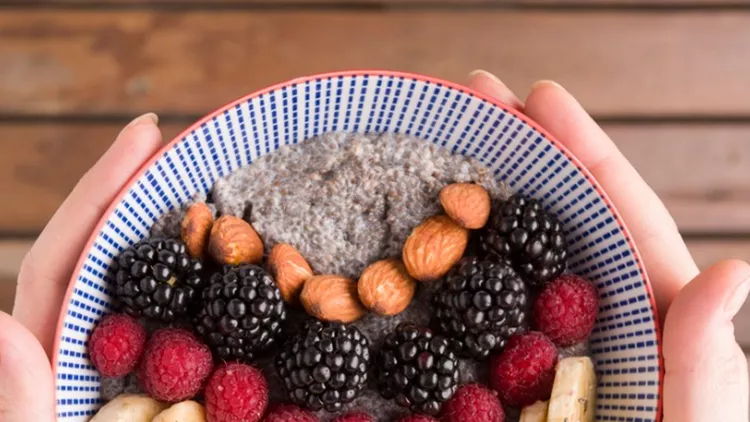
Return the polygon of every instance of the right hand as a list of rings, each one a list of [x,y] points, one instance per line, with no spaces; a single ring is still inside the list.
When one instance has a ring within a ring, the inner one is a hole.
[[[700,273],[681,236],[673,219],[657,196],[618,149],[614,143],[585,111],[575,98],[558,84],[548,81],[537,82],[524,103],[497,78],[483,71],[471,73],[469,86],[522,112],[543,127],[580,160],[602,186],[626,223],[640,252],[656,297],[657,305],[662,317],[666,316],[663,338],[663,352],[666,372],[664,390],[664,422],[748,422],[748,382],[747,361],[734,336],[732,319],[745,301],[750,289],[750,265],[741,261],[723,261]]]

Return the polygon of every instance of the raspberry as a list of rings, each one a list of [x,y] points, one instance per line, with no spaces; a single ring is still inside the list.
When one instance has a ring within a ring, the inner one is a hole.
[[[438,420],[432,417],[424,415],[411,415],[402,418],[397,421],[398,422],[438,422]]]
[[[263,420],[263,422],[319,422],[319,419],[314,414],[295,405],[287,404],[273,406]]]
[[[363,412],[351,412],[336,418],[331,422],[375,422],[374,418],[368,414]]]
[[[587,280],[579,276],[573,275],[563,275],[552,282],[542,291],[535,303],[534,310],[535,327],[546,335],[557,345],[563,347],[572,345],[583,341],[588,338],[593,328],[597,316],[599,305],[599,297],[595,286]]]
[[[268,387],[265,379],[261,371],[251,366],[239,363],[228,363],[219,367],[209,379],[205,392],[205,402],[208,422],[256,422],[260,420],[268,403]]]
[[[144,389],[151,397],[164,402],[177,402],[192,398],[200,391],[213,367],[212,357],[209,348],[204,344],[200,343],[194,335],[187,330],[174,328],[163,328],[154,333],[146,346],[146,351],[138,372],[139,379]]]
[[[504,422],[505,418],[504,410],[500,401],[495,393],[485,387],[478,384],[467,384],[458,389],[454,397],[443,406],[442,422]]]
[[[146,340],[146,330],[134,319],[126,315],[115,314],[104,317],[92,334],[88,344],[88,350],[90,358],[94,366],[103,376],[112,377],[121,377],[128,374],[134,369],[144,351]]]
[[[510,338],[503,353],[493,358],[490,364],[490,386],[499,393],[500,398],[504,404],[515,407],[521,407],[529,405],[539,400],[545,400],[549,398],[551,392],[555,374],[555,367],[558,357],[558,353],[554,344],[540,332],[530,332],[522,335],[515,335]]]

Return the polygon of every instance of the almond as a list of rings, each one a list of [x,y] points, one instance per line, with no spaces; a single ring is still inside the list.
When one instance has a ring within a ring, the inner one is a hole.
[[[262,240],[252,226],[243,220],[234,216],[229,215],[225,215],[216,220],[211,230],[209,244],[209,252],[214,259],[220,264],[238,265],[243,264],[258,264],[262,259],[264,250]]]
[[[274,278],[279,287],[282,296],[286,302],[293,304],[299,304],[299,296],[306,281],[313,276],[313,271],[308,263],[296,248],[290,245],[281,243],[274,246],[271,251],[268,260],[268,267],[271,274]]]
[[[318,319],[326,321],[338,321],[344,323],[350,323],[360,318],[367,312],[359,301],[356,282],[349,278],[338,275],[318,275],[311,278],[306,281],[300,296],[301,302],[308,314]]]
[[[440,202],[448,216],[461,226],[468,229],[478,229],[483,227],[486,223],[490,215],[491,203],[490,196],[486,189],[479,185],[468,183],[456,183],[445,186],[442,190],[439,195]]]
[[[405,310],[414,296],[416,288],[416,281],[409,275],[400,259],[396,258],[390,258],[373,263],[364,270],[357,284],[360,301],[365,307],[381,315],[396,315]]]
[[[190,256],[197,259],[202,258],[207,245],[212,227],[214,223],[214,219],[211,211],[206,204],[201,202],[191,205],[187,210],[181,224],[181,237],[186,246]]]
[[[415,228],[405,242],[402,255],[404,264],[409,274],[416,279],[423,282],[431,282],[443,277],[461,258],[466,248],[469,238],[469,231],[460,226],[449,217],[444,215],[440,215],[429,218]]]

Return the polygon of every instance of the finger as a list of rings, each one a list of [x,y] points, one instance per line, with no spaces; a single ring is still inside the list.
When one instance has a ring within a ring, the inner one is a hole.
[[[53,380],[50,364],[44,351],[34,336],[19,323],[7,314],[0,312],[0,421],[7,422],[54,422],[55,418]]]
[[[54,333],[64,294],[80,253],[95,226],[104,212],[124,185],[146,160],[152,156],[161,145],[161,133],[156,125],[157,119],[154,114],[147,114],[136,119],[124,128],[110,148],[82,178],[49,222],[24,259],[20,271],[13,315],[36,336],[49,355],[52,347]]]
[[[507,105],[520,111],[523,110],[523,104],[519,99],[505,84],[492,74],[483,70],[475,70],[469,74],[469,79],[468,86],[475,90],[491,97]]]
[[[699,272],[683,240],[672,217],[658,197],[618,149],[614,143],[594,121],[571,94],[554,82],[541,82],[534,85],[525,105],[525,113],[559,140],[593,175],[613,202],[625,222],[641,254],[655,293],[659,310],[664,316],[671,302],[683,286]]]
[[[667,316],[664,334],[664,355],[666,371],[664,397],[665,422],[700,422],[705,421],[748,422],[748,388],[747,361],[735,339],[732,319],[745,301],[750,289],[750,265],[740,261],[724,261],[706,270],[687,285],[675,300]]]

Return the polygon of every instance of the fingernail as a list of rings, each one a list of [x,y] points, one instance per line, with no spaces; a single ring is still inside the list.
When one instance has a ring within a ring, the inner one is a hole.
[[[119,138],[126,129],[131,128],[138,125],[146,123],[152,123],[158,126],[159,117],[154,113],[150,112],[144,114],[137,117],[131,121],[125,126],[123,128],[118,135],[117,138]]]
[[[149,112],[137,117],[130,122],[126,127],[131,127],[147,122],[151,122],[156,125],[158,125],[159,119],[155,113]]]
[[[539,80],[535,82],[531,85],[532,90],[540,86],[541,85],[550,85],[558,88],[562,90],[566,90],[560,84],[554,81],[550,80]]]
[[[735,289],[727,300],[725,307],[726,312],[733,317],[737,314],[744,304],[750,292],[750,278],[748,278],[735,287]]]
[[[501,82],[498,77],[491,73],[485,70],[480,69],[476,69],[476,70],[471,71],[468,76],[469,78],[470,79],[476,76],[481,75],[485,76],[492,80],[496,82],[501,83]]]

